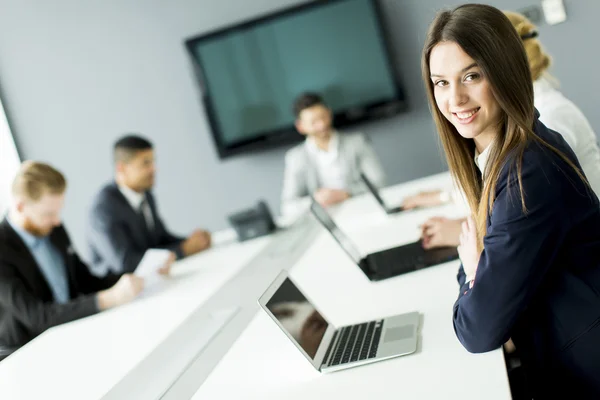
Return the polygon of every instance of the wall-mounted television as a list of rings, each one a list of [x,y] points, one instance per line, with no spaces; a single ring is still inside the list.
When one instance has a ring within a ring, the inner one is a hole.
[[[186,40],[185,44],[193,63],[202,98],[218,153],[221,158],[298,141],[302,138],[294,129],[293,100],[304,91],[320,92],[333,111],[335,127],[342,127],[368,120],[394,115],[406,108],[405,97],[390,55],[377,0],[330,0],[311,2],[270,15]]]

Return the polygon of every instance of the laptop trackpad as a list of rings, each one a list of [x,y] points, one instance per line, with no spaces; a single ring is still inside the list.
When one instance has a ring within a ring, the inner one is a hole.
[[[397,327],[389,328],[385,331],[384,339],[383,343],[388,343],[393,341],[404,340],[413,337],[414,325],[405,325]]]

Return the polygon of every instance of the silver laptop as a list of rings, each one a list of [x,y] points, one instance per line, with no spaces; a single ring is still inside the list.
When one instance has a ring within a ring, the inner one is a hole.
[[[283,270],[259,299],[260,305],[315,368],[322,372],[332,372],[414,353],[417,349],[418,329],[420,317],[418,311],[343,327],[336,327],[329,323],[325,318]]]

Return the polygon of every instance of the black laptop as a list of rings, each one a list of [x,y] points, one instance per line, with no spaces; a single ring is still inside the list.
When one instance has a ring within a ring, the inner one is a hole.
[[[427,250],[423,248],[420,240],[412,243],[372,253],[362,257],[356,247],[349,239],[337,226],[324,208],[312,199],[311,211],[320,223],[327,229],[342,248],[351,258],[371,281],[377,281],[382,280],[454,260],[458,258],[458,253],[456,247],[444,247]]]
[[[390,207],[385,203],[380,195],[378,190],[376,186],[369,180],[363,172],[361,172],[360,176],[370,192],[372,193],[376,200],[381,206],[387,214],[395,214],[406,210],[401,206],[394,207]]]

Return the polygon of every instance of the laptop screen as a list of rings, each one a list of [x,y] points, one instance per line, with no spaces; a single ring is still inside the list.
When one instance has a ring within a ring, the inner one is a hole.
[[[369,190],[373,195],[379,204],[383,206],[385,208],[386,206],[383,200],[379,194],[378,190],[373,184],[366,176],[365,174],[361,172],[360,176],[363,181]]]
[[[358,266],[362,258],[358,250],[346,235],[340,230],[324,208],[312,199],[311,210],[313,214],[332,235],[344,250]]]
[[[273,315],[278,321],[281,326],[296,343],[300,347],[313,359],[328,327],[328,322],[323,318],[289,278],[286,278],[266,304],[266,306]]]

